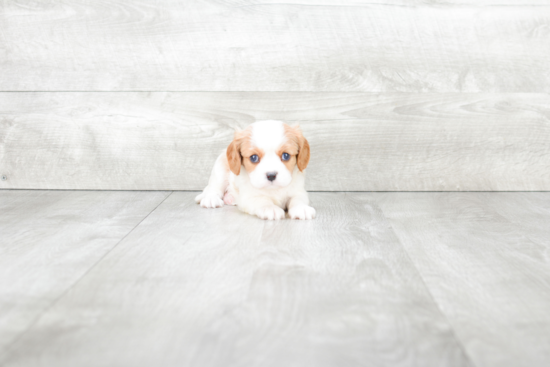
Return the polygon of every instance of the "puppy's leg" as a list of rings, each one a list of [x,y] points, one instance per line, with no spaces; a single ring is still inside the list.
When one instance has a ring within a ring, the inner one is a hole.
[[[225,193],[223,199],[224,203],[227,205],[236,205],[236,201],[235,196],[232,192],[232,191],[228,189]]]
[[[267,220],[277,220],[284,219],[285,215],[285,211],[280,207],[275,205],[273,201],[267,198],[263,197],[256,197],[248,197],[240,199],[238,206],[240,210],[249,214],[255,215],[262,219]]]
[[[228,185],[229,172],[229,168],[225,152],[223,152],[217,159],[212,170],[208,185],[206,187],[201,194],[196,197],[195,201],[205,208],[214,208],[223,207],[224,203],[223,197]]]
[[[315,218],[316,212],[314,208],[309,205],[309,200],[307,192],[305,190],[297,195],[296,195],[291,198],[288,204],[288,211],[290,218],[295,219],[307,220]]]

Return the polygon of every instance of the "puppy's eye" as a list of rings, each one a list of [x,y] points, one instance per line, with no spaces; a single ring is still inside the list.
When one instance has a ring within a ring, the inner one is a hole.
[[[259,162],[259,157],[256,155],[252,155],[251,157],[250,155],[250,160],[252,163],[256,163]]]
[[[290,158],[290,154],[289,154],[285,152],[286,153],[283,153],[281,157],[283,161],[288,161]]]

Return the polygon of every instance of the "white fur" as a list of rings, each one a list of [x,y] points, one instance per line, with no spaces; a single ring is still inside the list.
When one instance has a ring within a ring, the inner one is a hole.
[[[276,189],[285,187],[289,185],[293,179],[292,174],[286,167],[277,154],[277,151],[281,145],[285,143],[286,139],[284,133],[283,123],[279,121],[268,120],[256,122],[252,126],[252,134],[251,136],[252,144],[260,148],[264,151],[264,155],[254,170],[249,175],[250,182],[255,188],[264,189]],[[276,180],[272,182],[267,179],[266,172],[277,172]]]
[[[225,205],[237,205],[241,211],[269,220],[277,220],[285,218],[285,209],[288,209],[289,217],[295,219],[313,219],[315,215],[315,209],[309,205],[309,199],[304,187],[305,179],[305,172],[301,172],[296,165],[291,173],[277,154],[277,150],[286,140],[283,123],[279,121],[268,120],[252,123],[252,133],[251,138],[252,144],[263,150],[264,155],[254,170],[249,174],[243,165],[238,176],[231,172],[227,160],[226,151],[219,155],[214,165],[208,185],[195,199],[203,208],[216,208]],[[272,183],[267,179],[266,172],[277,172],[276,178]]]

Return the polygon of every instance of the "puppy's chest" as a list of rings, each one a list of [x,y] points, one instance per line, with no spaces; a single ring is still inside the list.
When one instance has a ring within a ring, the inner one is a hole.
[[[284,209],[286,209],[290,200],[290,196],[288,195],[284,195],[273,197],[271,199],[273,200],[274,204]]]
[[[284,209],[286,209],[291,197],[292,187],[288,187],[276,190],[260,190],[253,187],[247,182],[242,182],[239,180],[235,180],[235,176],[229,179],[229,184],[226,192],[230,194],[235,198],[235,204],[239,205],[239,203],[243,204],[246,201],[253,201],[259,199],[260,197],[269,199],[276,205]]]

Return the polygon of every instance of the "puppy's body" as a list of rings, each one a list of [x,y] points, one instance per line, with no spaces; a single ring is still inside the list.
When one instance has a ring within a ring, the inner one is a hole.
[[[226,150],[217,158],[207,187],[195,199],[202,207],[209,208],[221,207],[225,204],[236,205],[244,212],[269,220],[285,218],[285,208],[292,219],[313,219],[316,211],[309,205],[309,199],[304,187],[305,179],[305,168],[309,160],[309,144],[297,127],[291,127],[279,121],[268,120],[256,122],[243,131],[236,133],[233,141]]]

